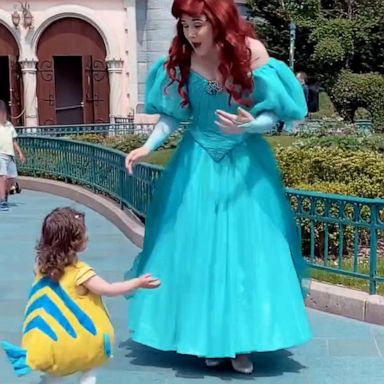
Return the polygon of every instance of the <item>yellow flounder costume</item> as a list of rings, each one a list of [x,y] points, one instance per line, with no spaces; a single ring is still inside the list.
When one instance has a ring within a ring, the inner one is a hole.
[[[66,267],[65,272],[59,283],[38,274],[32,287],[25,313],[23,328],[22,348],[3,341],[2,345],[18,376],[22,376],[34,370],[62,376],[77,372],[86,371],[101,365],[112,356],[112,346],[114,338],[114,331],[108,314],[100,296],[87,291],[82,284],[95,274],[94,269],[82,262],[77,262],[76,264]]]

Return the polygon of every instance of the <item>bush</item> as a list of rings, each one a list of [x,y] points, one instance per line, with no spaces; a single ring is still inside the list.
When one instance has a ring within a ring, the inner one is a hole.
[[[286,185],[293,188],[303,188],[304,185],[319,187],[325,183],[335,183],[336,186],[345,185],[346,194],[370,198],[384,197],[384,155],[377,152],[343,150],[343,149],[335,147],[324,148],[320,147],[312,147],[304,149],[292,146],[285,148],[276,148],[276,154]],[[337,191],[320,191],[330,193],[341,193]]]
[[[309,150],[315,147],[328,148],[339,148],[343,150],[350,151],[360,151],[364,150],[369,151],[384,153],[384,138],[381,136],[372,136],[368,137],[362,136],[326,136],[322,137],[310,137],[303,140],[297,140],[291,145],[297,148]]]
[[[377,73],[357,74],[343,69],[340,74],[334,85],[330,89],[330,96],[333,103],[338,112],[346,121],[353,122],[356,111],[360,108],[365,108],[371,114],[373,122],[377,130],[384,131],[384,76]]]
[[[329,193],[347,194],[364,197],[384,197],[384,140],[379,136],[364,137],[356,136],[325,136],[294,141],[289,137],[290,146],[279,146],[279,141],[275,138],[269,138],[275,148],[276,155],[282,172],[285,183],[288,187],[301,189],[316,190]],[[126,153],[142,145],[146,141],[146,136],[132,135],[102,137],[95,135],[73,136],[77,140],[102,144],[112,148],[120,150]],[[172,151],[177,145],[180,139],[180,133],[176,133],[162,146],[160,151],[155,152],[150,158],[150,162],[164,165],[172,155]]]
[[[334,119],[330,120],[324,118],[319,121],[317,120],[308,120],[304,122],[299,126],[299,130],[294,136],[304,138],[309,138],[329,136],[333,137],[334,136],[338,137],[343,136],[358,136],[362,137],[371,135],[373,133],[371,131],[360,127],[354,124],[347,124],[340,119]]]
[[[127,153],[143,145],[149,136],[136,134],[131,134],[115,136],[106,136],[94,134],[88,134],[86,135],[74,135],[69,138],[73,140],[86,142],[104,145],[111,148]],[[181,139],[181,133],[178,130],[167,139],[167,141],[159,148],[164,150],[176,148],[178,144]]]
[[[301,140],[288,147],[276,146],[275,151],[287,187],[330,194],[352,195],[371,198],[384,197],[384,141],[378,137],[350,137],[324,137]],[[315,201],[309,198],[303,198],[303,209],[307,212],[311,211],[316,213],[319,219],[300,218],[302,233],[303,252],[306,257],[312,253],[316,258],[323,259],[326,253],[329,259],[335,259],[340,253],[347,259],[357,247],[370,248],[370,235],[365,228],[356,229],[353,225],[325,224],[322,220],[322,215],[327,211],[327,216],[336,219],[343,217],[356,218],[355,207],[347,202],[344,207],[337,203],[332,203],[330,207],[325,206],[324,200]],[[81,185],[92,189],[95,184],[107,191],[119,191],[119,180],[114,172],[116,168],[114,164],[101,159],[78,156],[67,156],[67,151],[48,153],[41,153],[40,149],[25,148],[29,159],[27,165],[21,169],[26,175],[34,168],[33,176],[52,177],[74,183],[81,180]],[[134,135],[104,137],[97,135],[83,135],[78,138],[86,142],[94,142],[127,152],[143,144],[145,137]],[[175,136],[164,146],[172,149],[154,152],[153,157],[162,158],[161,162],[167,161],[171,155],[179,137]],[[365,207],[359,207],[359,219],[369,221],[369,210]],[[295,197],[290,201],[294,209],[299,205]],[[66,177],[67,169],[71,170],[71,180]],[[343,234],[343,243],[339,242],[341,230]],[[311,247],[311,237],[314,236],[314,248]],[[384,210],[382,216],[384,220]]]
[[[314,60],[320,63],[325,63],[330,66],[339,63],[343,64],[346,59],[354,51],[354,23],[352,20],[340,18],[336,18],[328,20],[324,19],[323,18],[314,30],[311,37],[316,44],[315,47],[313,56]]]
[[[339,39],[335,38],[324,38],[316,44],[313,57],[315,61],[322,61],[327,63],[331,65],[334,64],[339,63],[344,61],[346,54],[346,52],[342,44]]]

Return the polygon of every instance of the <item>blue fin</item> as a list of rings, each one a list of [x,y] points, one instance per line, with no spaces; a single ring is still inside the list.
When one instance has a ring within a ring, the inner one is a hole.
[[[27,361],[27,352],[26,350],[11,344],[7,342],[3,341],[1,345],[5,352],[16,373],[18,377],[26,375],[32,371],[31,367],[28,366]]]

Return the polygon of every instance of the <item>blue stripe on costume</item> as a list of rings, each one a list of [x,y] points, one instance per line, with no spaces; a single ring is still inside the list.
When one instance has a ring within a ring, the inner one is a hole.
[[[44,277],[37,283],[32,287],[29,297],[29,299],[35,294],[39,291],[47,287],[48,287],[61,299],[63,303],[73,314],[77,319],[80,324],[85,329],[93,335],[97,335],[97,331],[95,325],[92,320],[73,300],[61,287],[59,284],[48,278]]]
[[[54,341],[57,341],[58,339],[57,335],[43,318],[39,316],[35,316],[31,321],[27,323],[23,331],[24,335],[33,330],[34,329],[38,329],[49,337]]]
[[[76,338],[77,334],[71,325],[57,305],[45,294],[34,301],[32,303],[28,308],[25,314],[25,319],[34,311],[41,308],[45,310],[45,312],[52,316],[62,327],[68,334],[74,338]]]
[[[110,336],[109,334],[105,334],[103,335],[104,339],[104,349],[105,353],[108,358],[112,357],[112,346]]]

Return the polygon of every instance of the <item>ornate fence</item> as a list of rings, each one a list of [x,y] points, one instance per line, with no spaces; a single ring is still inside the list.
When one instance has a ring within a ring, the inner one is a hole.
[[[384,256],[384,199],[366,199],[354,197],[318,193],[287,189],[287,194],[295,214],[304,256],[313,268],[368,281],[370,294],[376,293],[378,283],[384,282],[384,272],[380,267],[380,261]],[[144,219],[154,191],[154,186],[162,171],[161,167],[145,164],[137,165],[133,176],[129,176],[125,169],[125,154],[121,152],[97,145],[63,139],[37,136],[20,136],[20,143],[28,155],[28,162],[20,167],[20,172],[31,176],[56,179],[88,188],[96,193],[105,194],[119,203],[122,208],[126,206]]]

